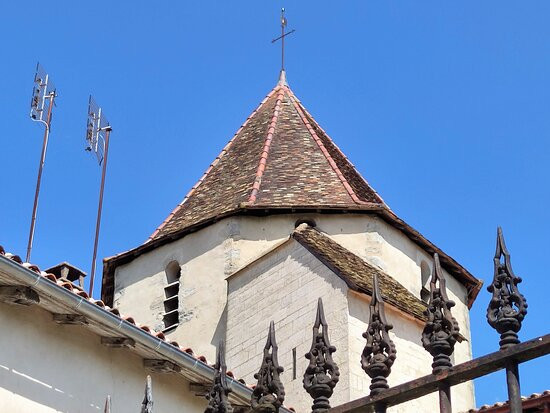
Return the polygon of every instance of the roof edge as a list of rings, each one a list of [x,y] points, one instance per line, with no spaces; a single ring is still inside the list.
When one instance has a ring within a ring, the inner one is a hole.
[[[260,254],[235,271],[224,279],[228,281],[254,265],[264,258],[276,252],[293,241],[297,243],[305,249],[338,277],[344,281],[350,290],[362,295],[372,296],[372,292],[364,290],[357,285],[339,269],[333,266],[329,261],[324,258],[322,254],[318,254],[313,246],[305,240],[299,232],[299,226],[291,235]],[[423,323],[426,321],[425,319],[404,307],[399,307],[390,301],[386,300],[386,304],[395,310],[401,312],[414,319]],[[360,257],[356,256],[366,265],[373,268],[373,270],[383,274],[397,283],[404,289],[412,295],[411,293],[396,280],[387,274],[382,270],[373,266]],[[356,255],[339,244],[327,235],[322,233],[320,234],[326,237],[346,250],[351,254]],[[309,226],[307,228],[320,232]]]
[[[299,98],[289,89],[291,94],[307,117],[312,120],[319,129],[330,141],[332,145],[335,149],[342,157],[351,167],[355,173],[364,183],[367,186],[373,191],[375,195],[378,199],[380,203],[389,208],[381,196],[369,183],[363,175],[359,172],[355,166],[329,135],[323,128],[315,119],[303,104]]]
[[[260,103],[248,117],[235,133],[233,136],[203,174],[201,177],[189,191],[184,198],[171,212],[147,239],[144,243],[152,242],[162,229],[178,211],[205,179],[213,168],[227,152],[238,135],[246,126],[252,118],[261,108],[274,94],[274,93],[282,87],[278,83]]]
[[[292,103],[299,116],[306,127],[312,138],[319,148],[325,157],[330,166],[342,183],[348,194],[355,203],[360,204],[367,202],[368,201],[361,200],[350,185],[346,178],[340,170],[338,166],[312,127],[309,121],[305,115],[301,107],[296,100],[293,92],[288,87],[289,96]]]
[[[173,242],[224,218],[241,214],[254,213],[265,215],[285,213],[305,212],[328,213],[348,213],[371,214],[377,215],[394,227],[402,232],[412,241],[431,255],[436,252],[440,255],[441,266],[445,269],[467,288],[468,294],[468,309],[472,306],[483,285],[483,281],[475,277],[455,260],[439,248],[388,208],[379,204],[343,206],[339,207],[319,206],[293,206],[273,208],[273,207],[258,205],[242,204],[236,208],[219,215],[209,217],[198,223],[175,232],[161,236],[122,253],[103,259],[102,300],[109,305],[112,305],[112,293],[107,292],[108,284],[113,283],[114,272],[117,266],[122,265],[159,246]]]

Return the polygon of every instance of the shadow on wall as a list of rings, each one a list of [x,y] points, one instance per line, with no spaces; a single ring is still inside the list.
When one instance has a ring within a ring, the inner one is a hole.
[[[395,310],[387,303],[385,303],[385,311],[388,322],[394,326],[390,333],[401,339],[405,340],[419,346],[424,352],[421,342],[421,335],[424,326],[421,321],[414,319],[409,316],[405,316]],[[371,297],[367,295],[355,292],[350,292],[349,307],[350,316],[364,324],[365,330],[369,321],[370,311],[369,306]]]
[[[94,404],[99,401],[83,400],[81,391],[78,395],[73,394],[70,389],[63,385],[58,387],[59,384],[52,382],[51,375],[38,379],[31,371],[20,371],[0,363],[0,383],[2,383],[2,388],[24,398],[35,402],[43,406],[47,406],[56,411],[82,411],[83,405],[98,410],[103,409],[105,400],[101,401],[101,405]],[[84,389],[88,383],[82,382],[78,385]],[[136,400],[137,404],[135,408],[139,408],[139,400]],[[27,407],[31,407],[30,403]]]
[[[220,340],[227,340],[226,336],[227,324],[227,300],[215,330],[210,343],[213,346],[218,346]]]

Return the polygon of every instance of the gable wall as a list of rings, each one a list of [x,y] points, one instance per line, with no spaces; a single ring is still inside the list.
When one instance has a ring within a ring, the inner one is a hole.
[[[133,413],[139,411],[143,397],[147,372],[143,368],[142,359],[128,350],[107,348],[100,344],[100,338],[81,327],[70,325],[58,325],[52,321],[52,314],[35,307],[11,306],[0,302],[0,324],[4,333],[0,337],[1,348],[0,357],[0,411],[5,412],[32,412],[36,413],[65,412],[77,413],[102,412],[107,394],[112,396],[112,411],[119,413]],[[198,413],[203,412],[206,406],[206,401],[190,392],[188,382],[180,376],[151,374],[152,378],[154,409],[159,412],[168,413],[185,411]]]
[[[243,377],[249,383],[255,383],[254,375],[259,369],[266,339],[269,320],[275,321],[280,363],[285,369],[282,379],[287,393],[286,405],[294,407],[299,411],[307,411],[311,401],[302,387],[302,378],[308,363],[304,356],[311,346],[313,326],[318,298],[322,297],[329,326],[330,340],[337,349],[334,358],[340,369],[340,379],[330,403],[334,405],[369,394],[370,379],[362,369],[360,362],[365,341],[361,334],[367,329],[370,297],[347,288],[345,282],[330,270],[296,241],[291,240],[228,279],[227,334],[227,362],[238,377]],[[389,386],[397,385],[430,373],[432,360],[420,343],[423,323],[387,305],[386,310],[388,322],[394,325],[390,335],[397,348],[398,356],[389,379]],[[453,388],[454,407],[457,412],[474,408],[473,387],[471,382]],[[389,412],[431,411],[437,404],[437,394],[433,394],[393,408]],[[293,379],[292,359],[292,348],[296,348],[297,358],[296,379]],[[456,352],[461,353],[470,346],[465,342],[456,346]]]
[[[308,361],[304,356],[310,349],[312,341],[312,328],[315,321],[318,297],[323,299],[325,313],[329,328],[330,341],[337,349],[334,358],[340,369],[340,380],[331,401],[333,406],[349,400],[349,380],[347,298],[347,287],[344,281],[335,275],[296,241],[292,240],[228,280],[227,333],[227,362],[237,377],[242,377],[249,383],[255,383],[254,375],[261,365],[270,320],[275,321],[276,337],[279,348],[279,363],[285,370],[281,376],[286,392],[285,406],[293,407],[299,412],[309,411],[312,401],[303,388],[302,381]],[[293,356],[291,351],[296,348],[296,378],[293,380]]]

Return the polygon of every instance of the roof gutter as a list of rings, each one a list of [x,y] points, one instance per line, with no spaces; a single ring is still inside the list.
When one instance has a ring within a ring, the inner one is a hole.
[[[214,369],[168,343],[148,333],[136,326],[79,296],[15,262],[0,255],[0,271],[12,275],[15,280],[22,285],[29,286],[41,296],[46,296],[65,305],[69,308],[89,319],[132,339],[142,346],[155,352],[184,369],[200,376],[206,381],[213,381]],[[253,391],[233,378],[228,377],[228,383],[235,397],[243,404],[248,405]],[[288,409],[280,408],[283,412],[291,413]]]

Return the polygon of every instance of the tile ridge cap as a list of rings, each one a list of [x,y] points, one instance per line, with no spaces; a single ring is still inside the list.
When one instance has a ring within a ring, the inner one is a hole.
[[[285,90],[282,85],[277,86],[278,94],[271,121],[268,127],[268,132],[266,136],[257,169],[250,196],[247,203],[253,204],[256,200],[262,180],[263,174],[266,168],[267,161],[273,138],[279,117],[282,111],[281,103],[284,97]]]
[[[155,230],[145,241],[144,244],[145,244],[153,240],[159,233],[162,229],[181,208],[206,178],[212,169],[227,152],[230,147],[239,134],[254,116],[274,94],[280,87],[278,84],[277,86],[273,88],[248,117],[214,160],[200,178],[185,196],[183,200],[176,206],[168,216]]]
[[[342,173],[324,145],[312,127],[304,112],[299,104],[292,91],[288,88],[289,95],[294,107],[298,113],[301,119],[311,136],[318,146],[328,162],[330,166],[339,178],[351,199],[357,204],[369,203],[360,199],[354,191],[343,174]]]
[[[317,126],[330,141],[334,147],[340,154],[348,163],[356,174],[374,193],[375,195],[384,206],[389,207],[385,202],[378,192],[372,187],[363,175],[359,172],[355,166],[329,135],[315,119],[301,103],[301,101],[295,96],[294,96],[301,108],[304,112]]]

